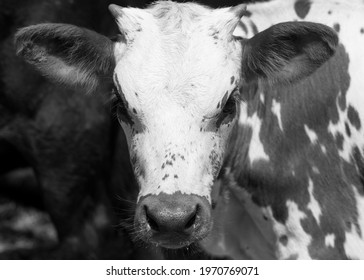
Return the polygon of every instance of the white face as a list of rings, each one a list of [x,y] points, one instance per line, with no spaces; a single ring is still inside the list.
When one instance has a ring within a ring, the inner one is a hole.
[[[119,120],[127,137],[131,160],[140,188],[139,198],[149,195],[157,195],[161,193],[172,194],[179,192],[183,194],[193,194],[204,197],[209,201],[212,185],[221,167],[228,138],[237,116],[237,103],[240,67],[241,44],[233,40],[228,40],[223,32],[219,32],[210,24],[212,16],[210,10],[200,7],[203,16],[197,21],[190,19],[179,23],[179,18],[173,19],[165,17],[161,19],[154,16],[159,12],[151,10],[144,13],[137,32],[128,45],[118,43],[115,50],[117,62],[114,74],[114,82],[121,101],[117,111]]]

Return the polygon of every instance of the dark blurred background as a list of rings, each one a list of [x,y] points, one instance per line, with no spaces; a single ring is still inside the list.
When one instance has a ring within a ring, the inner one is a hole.
[[[98,0],[0,0],[0,259],[44,259],[113,258],[118,259],[161,258],[165,257],[157,248],[148,248],[134,240],[131,222],[134,202],[136,195],[136,188],[125,147],[120,145],[124,140],[111,113],[112,105],[108,103],[104,95],[99,94],[88,95],[50,83],[14,55],[13,35],[19,28],[33,24],[49,22],[67,23],[89,28],[108,36],[112,36],[119,33],[107,8],[112,3],[122,6],[145,7],[153,1],[133,0],[120,1]],[[198,2],[213,7],[230,6],[251,1],[233,0],[225,1],[206,0]],[[207,257],[197,250],[191,255],[181,257],[202,258]],[[181,254],[175,253],[167,257],[180,258]]]

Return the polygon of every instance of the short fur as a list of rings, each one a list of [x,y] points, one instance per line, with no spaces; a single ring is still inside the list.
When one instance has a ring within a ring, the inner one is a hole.
[[[101,79],[107,78],[111,81],[112,72],[115,66],[115,61],[113,55],[113,45],[110,39],[102,35],[90,30],[66,24],[39,24],[20,29],[15,36],[15,42],[17,54],[23,56],[27,62],[34,65],[44,74],[64,84],[79,84],[91,91],[95,89],[99,84]]]
[[[334,54],[338,42],[338,38],[331,28],[321,24],[305,22],[288,22],[275,25],[257,34],[251,39],[244,44],[242,67],[243,71],[243,76],[248,81],[259,76],[267,78],[271,81],[286,82],[293,82],[312,73]]]

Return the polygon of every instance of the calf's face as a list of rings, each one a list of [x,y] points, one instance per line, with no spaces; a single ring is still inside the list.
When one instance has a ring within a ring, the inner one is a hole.
[[[122,53],[117,59],[113,78],[119,103],[117,110],[118,118],[127,136],[131,160],[140,188],[135,224],[139,231],[150,240],[163,246],[180,247],[205,236],[211,227],[210,194],[213,183],[221,167],[227,140],[237,115],[238,86],[240,74],[240,66],[238,62],[241,52],[241,44],[232,38],[233,28],[224,26],[223,30],[216,29],[216,15],[197,5],[193,18],[182,6],[181,15],[187,17],[183,23],[173,9],[167,10],[165,6],[149,11],[123,10],[112,5],[111,9],[123,33],[128,35],[127,41],[133,41],[125,47],[124,42],[115,48],[116,53]],[[125,21],[132,22],[138,31],[123,29]]]
[[[118,102],[117,109],[118,119],[127,137],[131,161],[140,188],[135,216],[135,226],[139,236],[146,241],[170,248],[179,248],[204,238],[212,227],[211,208],[211,189],[222,165],[229,138],[240,110],[240,88],[259,79],[273,83],[294,81],[310,74],[331,56],[337,43],[336,34],[325,26],[309,23],[287,23],[274,26],[248,40],[233,37],[233,32],[245,10],[245,5],[214,10],[192,3],[160,2],[145,10],[126,8],[111,5],[110,9],[121,31],[120,39],[113,42],[99,34],[73,26],[56,24],[38,25],[25,28],[18,32],[16,39],[18,53],[45,74],[61,82],[73,85],[80,84],[92,90],[113,80],[113,93]]]

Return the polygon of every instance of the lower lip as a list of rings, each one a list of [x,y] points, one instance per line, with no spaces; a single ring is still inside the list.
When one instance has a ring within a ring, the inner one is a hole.
[[[161,247],[163,247],[169,249],[180,249],[189,245],[190,245],[190,242],[185,242],[177,244],[168,243],[164,243],[158,242],[156,244]]]

